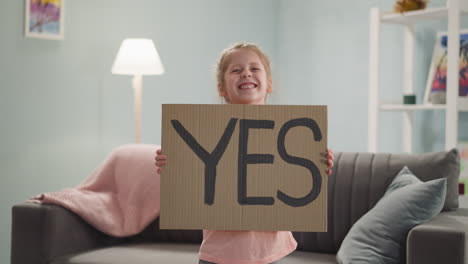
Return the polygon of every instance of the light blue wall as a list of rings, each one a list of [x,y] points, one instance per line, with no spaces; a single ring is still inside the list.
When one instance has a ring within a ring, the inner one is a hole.
[[[389,9],[393,1],[373,0],[368,1],[254,0],[225,1],[217,0],[137,0],[131,1],[115,0],[81,1],[67,1],[65,36],[64,41],[47,41],[23,38],[23,1],[4,1],[0,10],[0,120],[1,127],[0,175],[0,263],[9,263],[11,206],[36,194],[77,185],[96,168],[113,147],[133,141],[133,103],[130,76],[110,75],[110,69],[121,41],[128,37],[146,37],[154,40],[166,69],[166,75],[143,77],[143,143],[160,143],[160,103],[219,103],[215,90],[214,65],[221,50],[233,42],[248,41],[259,43],[273,60],[274,93],[268,100],[276,104],[325,104],[329,106],[329,146],[337,151],[365,151],[367,142],[368,18],[369,7],[378,6]],[[395,26],[384,26],[383,31],[382,76],[383,96],[397,100],[400,96],[402,53],[402,30]],[[443,150],[443,115],[439,113],[425,113],[416,115],[416,130],[425,132],[415,143],[416,151]],[[419,98],[421,98],[431,56],[435,31],[426,23],[418,27],[416,56],[417,70],[415,80]],[[400,152],[400,116],[390,112],[382,119],[382,150]],[[463,115],[460,132],[468,131],[468,116]],[[440,5],[442,0],[432,1],[430,5]],[[442,30],[444,24],[436,23],[436,27]]]
[[[339,1],[281,0],[280,5],[278,56],[278,82],[277,97],[282,104],[326,104],[329,108],[329,127],[328,134],[329,146],[333,149],[341,151],[367,151],[368,58],[369,36],[369,8],[378,6],[383,10],[391,10],[394,1],[382,0],[356,1]],[[403,27],[396,25],[382,25],[380,88],[381,97],[391,101],[401,101],[402,68],[403,64]],[[446,23],[439,22],[416,24],[415,71],[415,88],[418,100],[422,100],[437,29],[447,31]],[[444,111],[428,111],[423,113],[415,113],[414,152],[439,151],[444,149],[445,126]],[[383,112],[380,116],[380,132],[379,151],[390,152],[402,152],[401,133],[401,113],[391,112]],[[459,132],[461,139],[468,140],[468,113],[461,113]],[[446,5],[444,0],[430,1],[429,7]],[[468,28],[468,19],[464,16],[461,25]]]
[[[58,190],[77,185],[99,165],[106,155],[115,146],[133,141],[133,96],[131,86],[131,76],[112,75],[110,71],[114,58],[123,39],[129,37],[146,37],[154,40],[166,70],[166,74],[161,76],[143,77],[142,135],[144,143],[160,143],[160,111],[162,103],[218,103],[214,76],[215,62],[222,50],[232,43],[246,41],[259,43],[275,61],[277,35],[278,1],[260,0],[221,1],[217,0],[136,0],[132,1],[114,0],[83,0],[66,2],[65,38],[62,42],[23,38],[23,1],[13,1],[2,1],[0,12],[0,120],[1,127],[0,148],[0,263],[9,263],[10,249],[11,206],[39,193]]]

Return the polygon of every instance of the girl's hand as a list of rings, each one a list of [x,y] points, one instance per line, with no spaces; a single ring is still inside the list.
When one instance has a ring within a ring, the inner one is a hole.
[[[158,168],[156,172],[161,173],[163,166],[167,164],[168,163],[166,155],[163,155],[161,149],[157,149],[155,159],[155,164]],[[327,152],[323,154],[326,158],[327,159],[322,161],[326,164],[327,164],[327,175],[331,175],[332,170],[331,170],[334,164],[334,155],[332,150],[327,148]]]
[[[327,149],[327,152],[322,154],[326,159],[321,161],[327,164],[327,175],[330,175],[332,172],[332,168],[334,164],[334,155],[332,150],[331,149]]]
[[[161,149],[158,149],[156,152],[155,160],[155,164],[158,168],[157,167],[157,172],[160,174],[163,168],[163,166],[167,164],[168,163],[167,158],[167,156],[162,154]]]

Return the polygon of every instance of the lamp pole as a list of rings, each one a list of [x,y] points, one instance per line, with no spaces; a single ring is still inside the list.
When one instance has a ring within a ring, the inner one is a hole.
[[[114,74],[133,75],[132,83],[132,87],[134,91],[134,119],[135,143],[141,143],[141,112],[142,90],[142,75],[160,75],[164,73],[164,68],[161,62],[159,55],[153,42],[151,39],[125,39],[122,43],[113,64],[111,72]]]
[[[137,74],[133,76],[132,84],[134,91],[134,113],[135,139],[135,143],[141,143],[141,108],[142,86],[142,75]]]

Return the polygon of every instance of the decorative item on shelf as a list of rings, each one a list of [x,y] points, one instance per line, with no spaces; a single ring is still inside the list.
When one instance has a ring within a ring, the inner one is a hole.
[[[416,10],[425,9],[428,1],[426,0],[399,0],[395,2],[394,8],[394,12],[403,13],[403,12],[412,11]]]
[[[403,104],[416,104],[416,95],[414,94],[407,94],[403,95]]]
[[[112,67],[112,74],[134,75],[132,83],[134,91],[134,111],[135,133],[135,143],[141,143],[141,105],[142,75],[160,75],[165,72],[158,53],[152,40],[150,39],[125,39],[122,43],[116,57]]]
[[[436,42],[434,48],[431,65],[427,81],[424,101],[425,103],[442,104],[446,103],[447,60],[447,32],[438,32]],[[459,104],[467,104],[463,101],[468,99],[468,29],[460,30],[460,47],[459,70]]]
[[[51,39],[60,40],[64,38],[64,0],[26,0],[25,7],[25,36],[31,38]]]

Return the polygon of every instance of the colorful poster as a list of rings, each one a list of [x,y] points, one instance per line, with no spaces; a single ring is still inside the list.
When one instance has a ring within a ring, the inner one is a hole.
[[[436,93],[441,92],[445,93],[447,80],[447,54],[448,36],[446,32],[439,32],[437,35],[436,43],[434,48],[430,72],[429,73],[426,89],[426,103],[429,99],[429,93]],[[459,77],[459,96],[466,98],[468,95],[468,30],[461,30],[460,38]]]
[[[31,37],[49,39],[63,39],[64,29],[64,13],[63,9],[64,5],[64,0],[26,0],[26,14],[25,29],[27,37]]]

